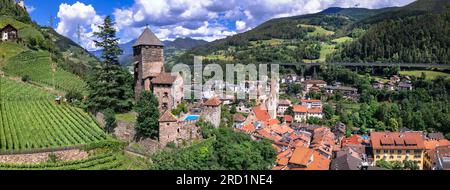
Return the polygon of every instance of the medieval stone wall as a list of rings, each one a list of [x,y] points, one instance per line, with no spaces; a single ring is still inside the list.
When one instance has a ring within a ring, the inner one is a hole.
[[[160,122],[159,135],[159,141],[161,146],[164,147],[170,142],[173,142],[177,144],[181,141],[186,140],[199,139],[200,137],[199,128],[194,124],[196,123],[182,122]]]

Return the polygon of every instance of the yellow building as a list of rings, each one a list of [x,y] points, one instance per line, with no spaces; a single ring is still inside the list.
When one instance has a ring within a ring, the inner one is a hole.
[[[424,165],[424,155],[425,149],[423,137],[421,132],[405,132],[401,133],[397,132],[372,132],[370,135],[371,142],[373,149],[374,163],[379,160],[392,161],[398,161],[402,162],[406,160],[411,160],[417,162],[420,169],[422,170]]]

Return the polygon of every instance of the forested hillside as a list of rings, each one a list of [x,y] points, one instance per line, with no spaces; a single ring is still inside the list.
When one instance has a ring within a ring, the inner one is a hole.
[[[334,62],[344,62],[348,61],[353,62],[382,62],[396,62],[419,63],[450,63],[450,8],[441,13],[434,13],[430,12],[424,15],[407,17],[402,19],[388,19],[377,23],[370,26],[362,37],[355,41],[344,46],[341,51],[336,52],[334,55],[330,56],[328,60]]]
[[[242,63],[267,62],[337,62],[345,61],[358,62],[363,61],[368,62],[377,61],[400,62],[449,63],[450,47],[450,36],[448,11],[445,7],[449,0],[420,0],[403,7],[384,8],[375,10],[358,8],[339,8],[333,7],[318,13],[270,20],[249,31],[205,44],[192,49],[178,58],[177,62],[192,63],[192,56],[204,56],[206,62],[223,63],[238,61]]]

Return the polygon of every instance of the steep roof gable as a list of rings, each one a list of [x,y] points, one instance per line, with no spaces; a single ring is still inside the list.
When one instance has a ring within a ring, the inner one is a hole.
[[[158,37],[148,28],[147,27],[134,44],[133,47],[144,45],[148,45],[163,46],[162,42],[158,39]]]

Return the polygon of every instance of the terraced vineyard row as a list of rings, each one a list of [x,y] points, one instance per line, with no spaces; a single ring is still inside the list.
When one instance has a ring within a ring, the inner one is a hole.
[[[15,100],[50,100],[55,97],[54,96],[41,90],[41,89],[33,87],[29,85],[19,82],[2,78],[0,76],[0,93],[1,97],[4,101]]]
[[[0,164],[0,170],[108,170],[117,169],[122,166],[121,160],[117,156],[112,153],[105,153],[86,158],[86,159],[67,162],[46,163],[38,164]]]
[[[4,102],[1,108],[0,127],[0,143],[1,151],[47,148],[86,144],[107,139],[107,137],[92,119],[91,117],[72,107],[64,105],[56,105],[49,101],[39,101],[35,102],[29,101],[11,101],[9,102]]]
[[[70,147],[108,140],[109,138],[90,115],[77,108],[66,105],[58,105],[47,98],[52,96],[39,88],[2,78],[1,85],[0,120],[0,153],[21,152],[31,150],[57,149],[63,147]]]
[[[47,52],[26,51],[14,57],[13,57],[8,60],[4,69],[6,73],[19,76],[23,76],[28,75],[33,82],[40,83],[51,87],[55,86],[57,88],[65,91],[74,90],[81,92],[85,91],[86,86],[85,82],[75,75],[59,68],[58,67],[54,73],[53,71],[50,58]]]

